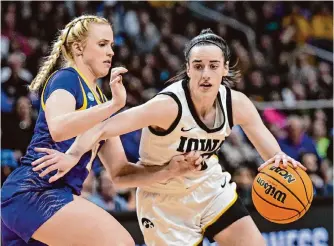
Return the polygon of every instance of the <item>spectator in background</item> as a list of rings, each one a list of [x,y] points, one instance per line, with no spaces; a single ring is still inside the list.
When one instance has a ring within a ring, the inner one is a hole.
[[[11,112],[13,109],[13,105],[18,98],[22,96],[28,96],[28,91],[27,87],[32,79],[32,76],[30,72],[24,68],[25,56],[22,52],[15,52],[10,54],[8,60],[8,67],[1,68],[1,92],[2,100],[1,112]]]
[[[87,198],[92,202],[105,210],[110,211],[118,212],[122,211],[126,211],[128,210],[127,205],[127,201],[118,195],[114,185],[113,184],[109,176],[107,171],[103,170],[102,170],[98,179],[97,180],[97,186],[96,190],[97,192],[96,196],[91,196]]]
[[[2,134],[1,143],[1,160],[2,180],[1,184],[5,181],[8,176],[13,170],[19,166],[19,162],[20,158],[24,155],[28,146],[33,135],[34,128],[35,124],[35,120],[32,113],[31,102],[28,97],[21,97],[15,102],[14,106],[15,110],[11,113],[2,113],[1,122],[1,130]]]
[[[328,98],[333,98],[333,80],[331,68],[332,66],[325,62],[320,62],[318,66],[318,76],[319,76],[318,80],[319,86],[323,89],[325,96],[325,98],[330,99]]]
[[[35,124],[35,120],[33,117],[30,98],[25,97],[20,97],[15,104],[15,112],[7,114],[2,114],[2,120],[1,118],[2,128],[2,148],[12,150],[16,152],[17,162],[21,156],[25,154],[27,148],[33,135]]]
[[[317,152],[315,144],[311,137],[306,133],[303,123],[300,117],[296,115],[293,115],[288,118],[287,127],[287,133],[288,133],[287,137],[277,140],[280,146],[282,151],[296,160],[303,162],[300,158],[302,153],[306,153],[305,152],[314,154],[317,158],[318,161],[320,161],[320,157]]]
[[[262,72],[258,70],[255,70],[251,72],[248,78],[249,83],[246,83],[246,87],[247,89],[246,93],[251,100],[259,102],[265,101],[268,92],[268,88],[266,88],[265,83]]]
[[[26,56],[30,54],[30,46],[29,46],[27,38],[21,34],[18,30],[17,25],[17,21],[19,14],[17,14],[18,10],[17,11],[17,6],[14,2],[8,4],[8,6],[5,13],[1,30],[2,43],[7,47],[9,47],[2,51],[6,56],[10,50],[12,52],[19,51],[23,52]],[[9,45],[5,45],[10,41]]]
[[[150,19],[150,15],[145,11],[141,11],[139,15],[139,31],[134,40],[137,51],[137,52],[142,53],[147,53],[152,51],[158,44],[160,40],[160,34],[156,26],[152,23]]]
[[[311,23],[313,34],[312,32],[313,41],[312,39],[312,44],[326,49],[329,51],[333,51],[333,16],[330,12],[329,8],[325,5],[324,5],[322,6],[321,6],[319,11],[312,17]]]
[[[268,101],[282,101],[282,85],[280,76],[276,73],[271,73],[267,78],[268,87],[270,88],[267,98]]]
[[[302,15],[300,7],[298,4],[293,4],[291,10],[291,14],[284,17],[282,22],[282,26],[284,29],[283,33],[281,37],[281,41],[286,44],[291,43],[291,42],[297,45],[304,44],[307,40],[312,34],[312,30],[310,25],[307,19]]]
[[[257,169],[259,162],[258,155],[256,151],[243,139],[244,137],[241,129],[237,128],[233,128],[231,133],[222,146],[218,153],[222,165],[228,172],[233,173],[233,171],[239,168],[240,166],[245,165],[255,170]]]
[[[326,126],[324,122],[325,121],[318,120],[313,123],[312,134],[314,140],[315,140],[317,152],[318,152],[321,158],[327,158],[327,152],[330,141],[328,137],[327,138]]]
[[[268,35],[262,35],[260,38],[260,49],[263,53],[266,58],[266,62],[273,65],[275,56],[276,56],[275,51],[276,53],[276,49],[274,49],[273,44],[272,38]]]
[[[307,98],[307,92],[305,86],[301,82],[297,80],[293,80],[291,83],[291,87],[293,95],[293,101],[306,100]]]
[[[331,180],[328,179],[327,174],[327,170],[322,170],[322,168],[319,168],[319,162],[316,155],[313,153],[306,153],[308,152],[301,154],[301,161],[305,166],[307,168],[307,172],[309,176],[310,177],[314,187],[315,195],[329,195],[329,193],[333,194],[333,186]]]
[[[140,31],[139,20],[137,12],[136,12],[134,7],[130,6],[126,12],[124,18],[123,22],[124,28],[125,33],[131,38],[133,38],[138,35]]]

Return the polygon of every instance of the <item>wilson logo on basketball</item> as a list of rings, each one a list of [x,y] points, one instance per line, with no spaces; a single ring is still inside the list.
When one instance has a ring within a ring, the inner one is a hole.
[[[267,182],[259,177],[257,179],[257,183],[265,189],[265,193],[271,196],[278,201],[284,204],[284,202],[286,198],[286,193],[283,192]]]
[[[295,181],[296,181],[295,177],[285,169],[280,168],[280,167],[273,166],[268,169],[277,173],[283,177],[289,184],[294,182]]]

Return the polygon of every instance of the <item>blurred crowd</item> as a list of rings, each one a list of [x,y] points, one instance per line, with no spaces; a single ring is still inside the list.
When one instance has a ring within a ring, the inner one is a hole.
[[[254,101],[261,102],[281,101],[289,105],[302,100],[333,99],[333,63],[320,58],[314,54],[310,55],[302,49],[305,44],[310,44],[323,50],[333,53],[333,2],[203,2],[207,7],[246,25],[256,32],[256,47],[251,47],[243,33],[222,22],[218,23],[193,13],[187,6],[189,2],[120,2],[116,1],[92,2],[45,2],[27,1],[25,2],[3,2],[1,10],[1,136],[1,162],[2,182],[19,164],[19,160],[24,154],[32,136],[39,105],[39,96],[27,91],[27,86],[36,74],[43,57],[48,54],[50,44],[55,39],[57,30],[61,29],[74,17],[86,13],[104,16],[113,24],[115,44],[113,66],[125,66],[130,71],[122,78],[128,92],[127,107],[132,107],[144,103],[165,87],[165,81],[176,74],[184,65],[183,50],[185,43],[198,34],[202,28],[210,28],[228,41],[232,52],[232,60],[242,71],[242,80],[233,88],[244,93]],[[278,140],[282,150],[305,165],[314,184],[316,195],[333,195],[333,116],[332,109],[282,110],[268,108],[259,112],[265,123]],[[223,167],[231,173],[245,202],[251,202],[250,191],[257,168],[263,161],[239,127],[234,127],[233,131],[219,152],[220,161]],[[96,167],[85,182],[83,196],[107,210],[116,211],[135,210],[135,189],[120,190],[115,187],[102,168]],[[135,131],[121,137],[129,161],[134,162],[138,161],[138,151],[141,131]],[[107,77],[98,81],[107,97],[112,98]]]

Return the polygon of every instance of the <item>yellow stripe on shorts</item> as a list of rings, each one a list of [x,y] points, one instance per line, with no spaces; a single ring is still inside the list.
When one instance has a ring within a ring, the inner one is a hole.
[[[214,223],[229,209],[236,201],[238,197],[238,195],[235,191],[235,195],[232,201],[217,215],[207,224],[202,228],[202,235],[201,239],[197,242],[196,242],[194,246],[196,246],[200,244],[202,242],[205,231],[207,227],[208,227]]]

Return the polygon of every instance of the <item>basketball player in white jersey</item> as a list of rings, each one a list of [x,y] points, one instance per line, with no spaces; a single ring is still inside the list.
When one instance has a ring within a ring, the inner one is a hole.
[[[170,161],[174,156],[194,150],[199,151],[205,159],[202,163],[201,170],[188,172],[184,175],[160,182],[150,183],[138,179],[128,171],[119,171],[112,173],[113,179],[119,185],[131,187],[139,187],[137,191],[137,216],[146,244],[150,246],[171,246],[200,245],[205,236],[221,245],[238,246],[258,246],[265,245],[264,239],[238,197],[235,184],[230,182],[231,178],[229,173],[223,172],[217,158],[214,154],[221,146],[226,137],[230,134],[233,125],[240,125],[265,161],[260,169],[274,161],[277,167],[281,161],[286,168],[288,160],[296,167],[304,168],[301,164],[281,152],[278,143],[262,122],[260,116],[251,102],[244,94],[230,89],[226,85],[238,78],[238,73],[229,68],[230,51],[225,41],[210,30],[205,30],[189,42],[185,49],[186,71],[176,76],[173,83],[148,102],[140,106],[129,109],[107,120],[79,137],[66,154],[58,153],[38,161],[42,168],[50,166],[44,173],[54,170],[64,172],[75,165],[82,154],[91,149],[102,139],[108,139],[143,127],[140,149],[140,160],[146,165],[161,166]],[[121,175],[131,177],[120,182]]]

